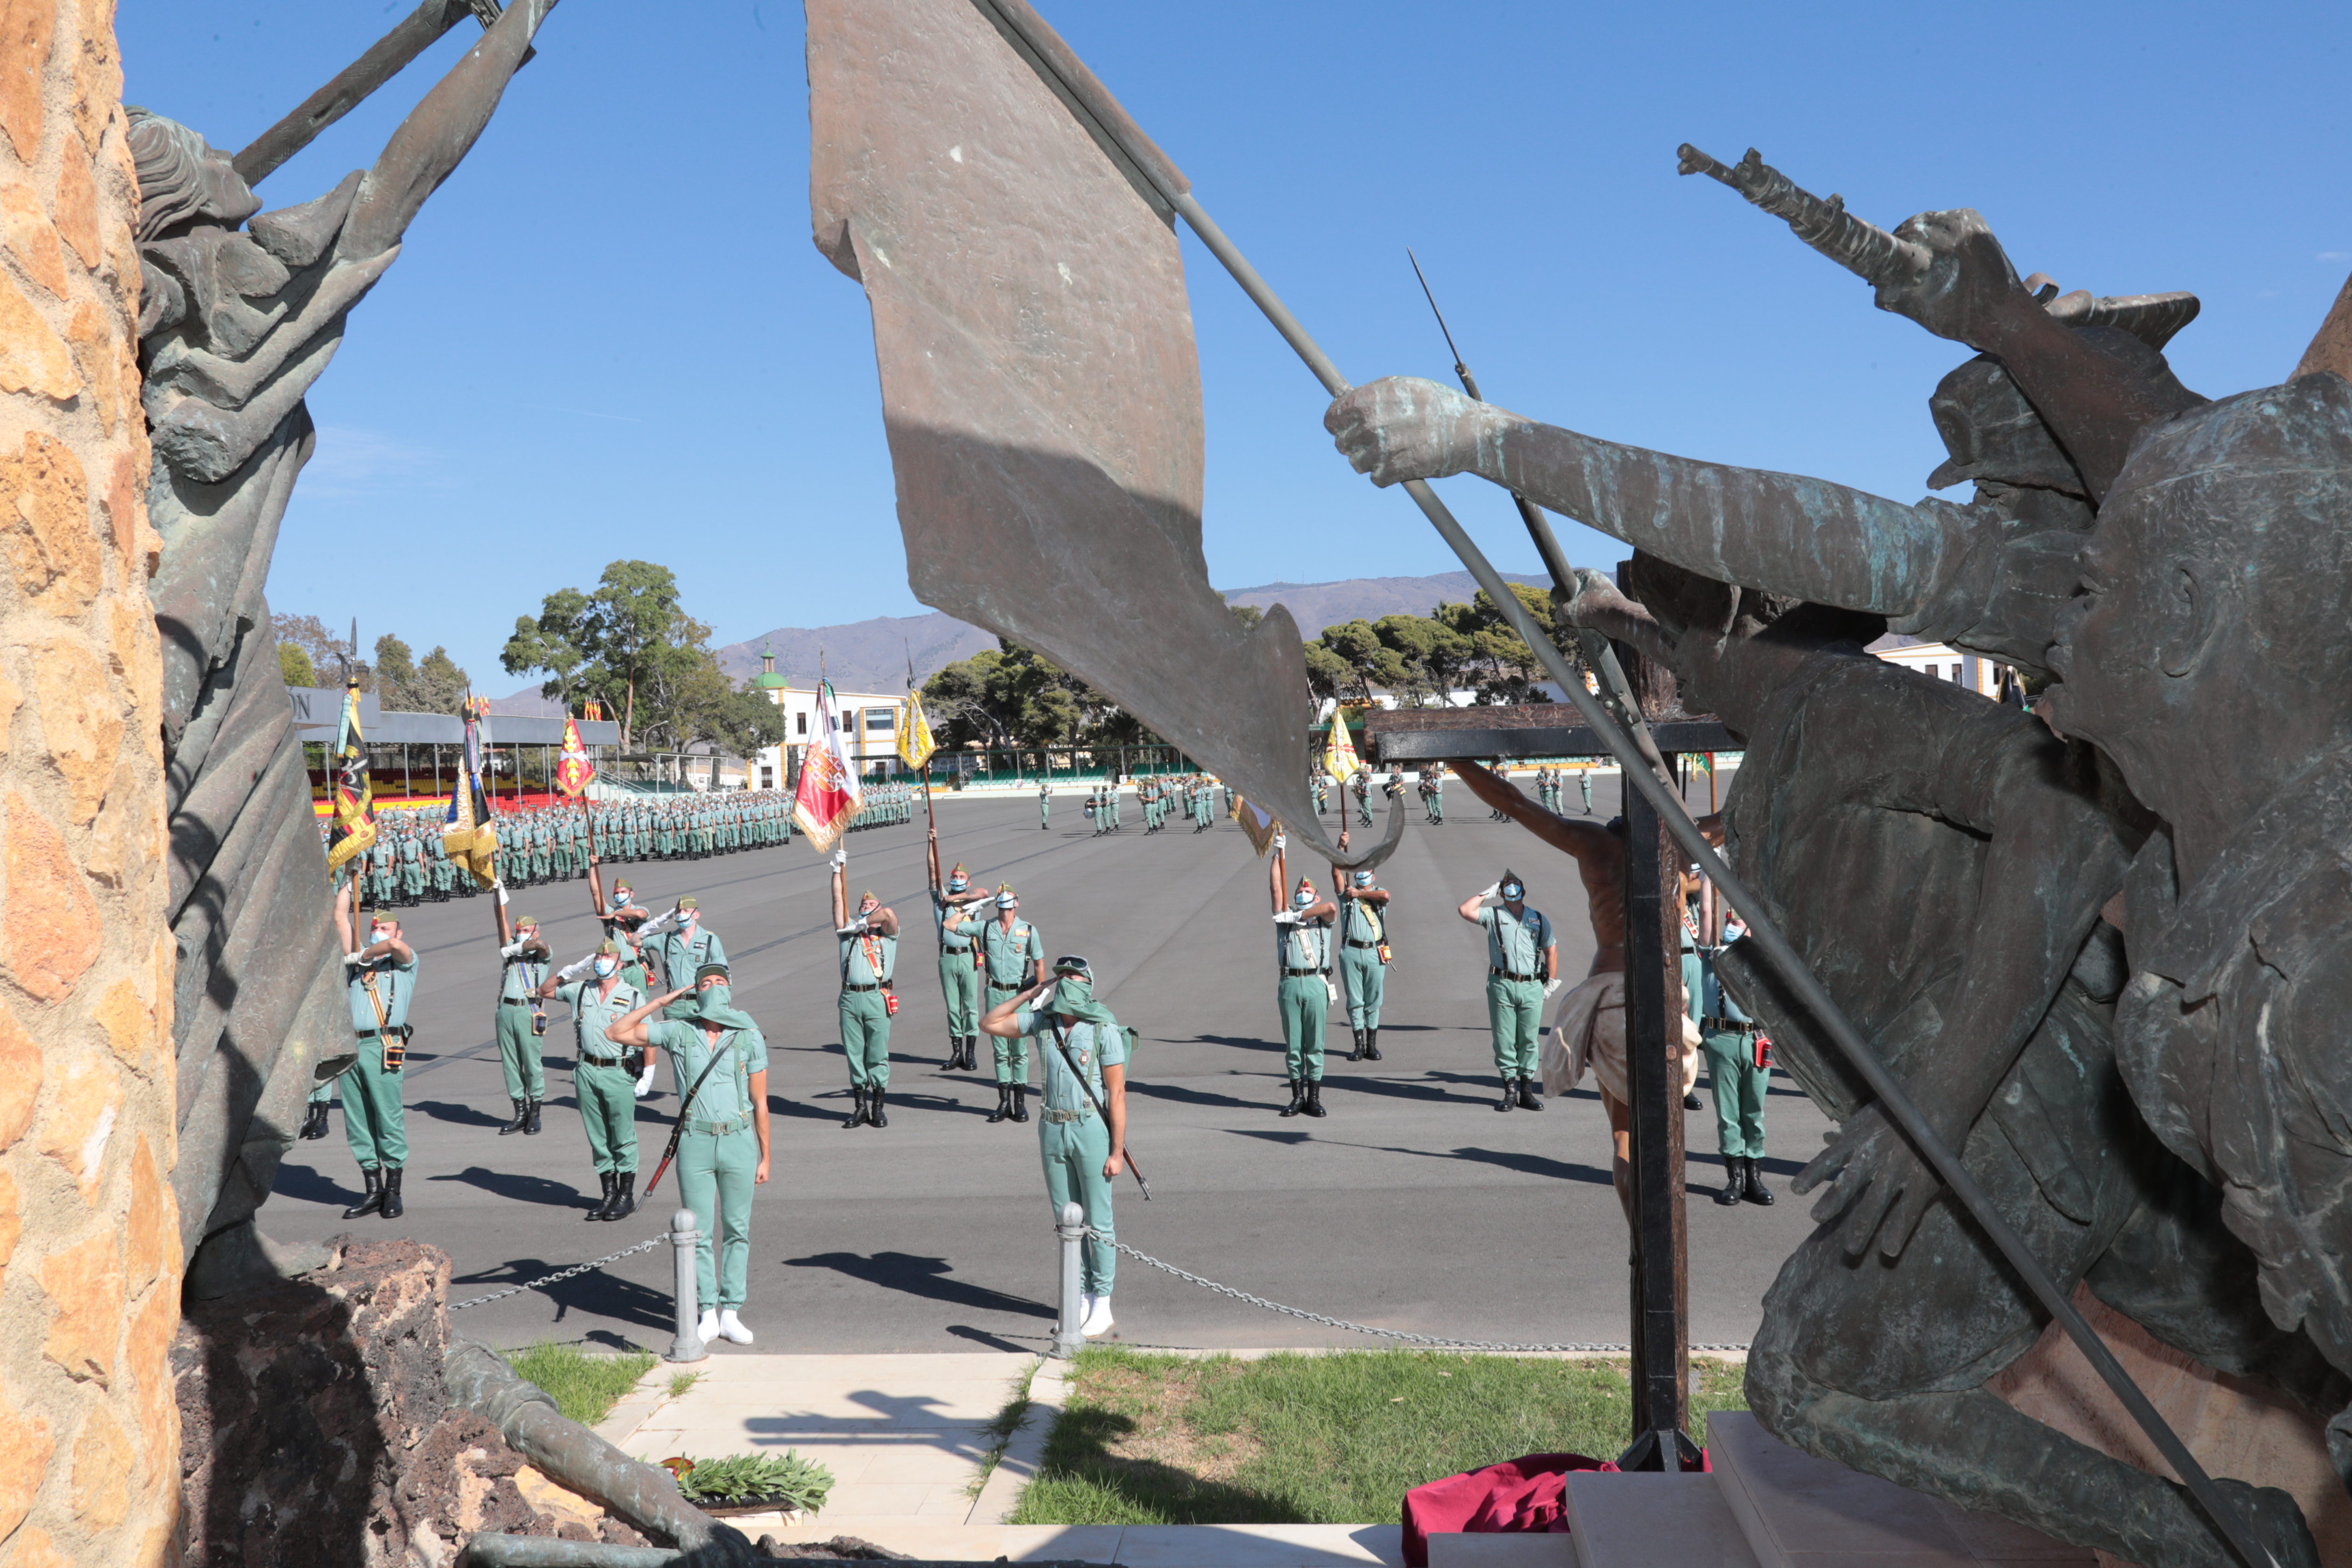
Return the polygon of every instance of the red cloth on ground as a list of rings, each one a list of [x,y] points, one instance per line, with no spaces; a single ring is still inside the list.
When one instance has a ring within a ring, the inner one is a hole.
[[[1428,1534],[1434,1532],[1565,1532],[1568,1529],[1563,1511],[1564,1476],[1571,1470],[1616,1471],[1615,1463],[1571,1454],[1541,1454],[1528,1456],[1424,1484],[1407,1492],[1402,1502],[1402,1549],[1407,1568],[1428,1568]]]

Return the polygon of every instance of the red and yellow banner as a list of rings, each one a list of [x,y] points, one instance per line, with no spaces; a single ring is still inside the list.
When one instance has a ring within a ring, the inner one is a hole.
[[[575,797],[582,795],[595,777],[596,771],[581,738],[575,721],[567,714],[563,742],[557,769],[557,783],[565,795]]]
[[[805,745],[792,816],[819,854],[829,852],[862,804],[862,781],[849,754],[835,711],[833,689],[827,681],[819,686],[816,736]]]

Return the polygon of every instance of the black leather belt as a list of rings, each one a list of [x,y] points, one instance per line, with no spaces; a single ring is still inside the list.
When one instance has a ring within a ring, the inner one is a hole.
[[[1286,977],[1321,976],[1327,974],[1328,971],[1321,968],[1286,968],[1283,972]]]
[[[848,992],[868,993],[882,989],[880,984],[852,984],[845,983],[843,989]]]
[[[502,998],[499,999],[499,1005],[521,1006],[526,1007],[531,1005],[529,999]]]
[[[1533,974],[1520,974],[1498,968],[1490,966],[1490,977],[1498,977],[1516,982],[1528,982],[1535,980],[1538,977]]]
[[[599,1058],[583,1053],[580,1059],[587,1064],[609,1067],[622,1066],[624,1058],[620,1057]]]
[[[1352,939],[1347,939],[1345,942],[1346,947],[1360,949],[1374,949],[1381,944],[1376,942],[1359,941]]]
[[[1729,1032],[1753,1032],[1760,1026],[1753,1020],[1736,1020],[1720,1016],[1706,1016],[1702,1018],[1702,1027]]]

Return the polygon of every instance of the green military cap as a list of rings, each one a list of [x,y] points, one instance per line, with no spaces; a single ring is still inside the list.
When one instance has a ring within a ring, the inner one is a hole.
[[[680,910],[698,910],[698,901],[695,897],[690,895],[677,899],[676,907]]]
[[[730,971],[728,965],[722,963],[711,962],[703,964],[698,968],[695,978],[698,984],[703,980],[715,977],[722,979],[730,978]]]

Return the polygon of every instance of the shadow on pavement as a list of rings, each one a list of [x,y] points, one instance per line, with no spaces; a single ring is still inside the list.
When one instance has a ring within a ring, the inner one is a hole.
[[[436,1121],[467,1126],[494,1128],[508,1124],[511,1116],[494,1116],[470,1106],[457,1102],[432,1100],[419,1100],[408,1104],[406,1110],[409,1113],[428,1117]],[[542,1109],[563,1102],[550,1100],[543,1102]]]
[[[970,1341],[993,1350],[1023,1353],[1034,1353],[1034,1345],[1020,1343],[999,1335],[969,1325],[954,1324],[946,1326],[945,1331],[951,1336]]]
[[[315,1203],[346,1206],[362,1195],[358,1187],[346,1187],[314,1168],[288,1163],[280,1163],[272,1188],[273,1194]]]
[[[867,1257],[845,1251],[783,1259],[786,1267],[829,1269],[876,1286],[974,1310],[1051,1319],[1056,1315],[1053,1306],[951,1279],[952,1268],[946,1259],[885,1251]]]
[[[428,1176],[426,1180],[434,1183],[458,1182],[505,1198],[543,1205],[579,1209],[592,1205],[588,1194],[573,1185],[531,1175],[499,1172],[471,1165],[462,1172]]]
[[[1400,1080],[1356,1075],[1331,1076],[1328,1073],[1322,1083],[1327,1090],[1342,1089],[1392,1098],[1484,1107],[1491,1102],[1491,1094],[1469,1095],[1433,1086],[1424,1081]],[[1445,1083],[1464,1083],[1486,1089],[1491,1080],[1483,1080],[1464,1075],[1448,1073],[1427,1073],[1423,1078]]]
[[[1262,1102],[1173,1085],[1140,1082],[1130,1079],[1128,1086],[1130,1093],[1184,1104],[1245,1109],[1255,1108]]]

